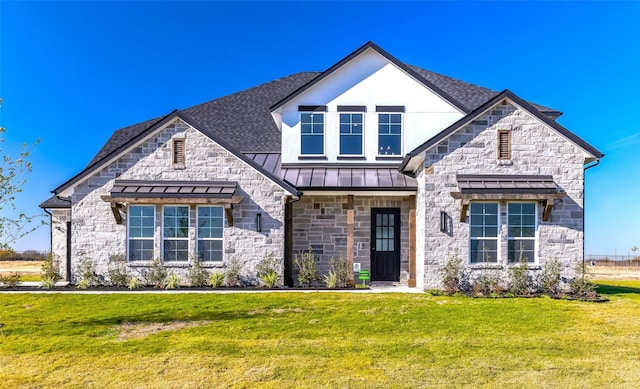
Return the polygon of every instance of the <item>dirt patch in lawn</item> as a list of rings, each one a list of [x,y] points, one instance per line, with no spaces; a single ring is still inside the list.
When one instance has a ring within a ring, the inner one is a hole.
[[[640,267],[629,267],[589,266],[588,269],[593,275],[593,279],[598,280],[615,280],[619,281],[628,280],[640,280]]]
[[[200,320],[202,321],[174,321],[163,323],[130,322],[126,322],[117,326],[118,335],[117,340],[120,341],[124,341],[132,339],[140,339],[160,332],[169,331],[173,331],[207,325],[212,321]]]
[[[18,272],[22,274],[40,274],[43,261],[0,261],[0,273],[5,273]]]

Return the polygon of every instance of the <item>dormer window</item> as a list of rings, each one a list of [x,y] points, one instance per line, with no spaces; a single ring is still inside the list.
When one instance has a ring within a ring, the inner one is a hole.
[[[339,155],[363,155],[363,113],[340,113],[340,136]]]
[[[172,162],[174,166],[185,166],[185,138],[177,138],[173,140],[173,145]]]
[[[301,134],[300,155],[324,155],[324,132],[325,114],[321,110],[326,110],[325,106],[312,106],[308,107],[300,107],[299,110],[309,110],[310,112],[300,112]]]

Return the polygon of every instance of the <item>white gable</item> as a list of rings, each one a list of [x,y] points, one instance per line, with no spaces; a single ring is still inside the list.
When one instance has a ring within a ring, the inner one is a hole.
[[[368,49],[344,65],[279,108],[275,116],[281,120],[282,140],[282,163],[299,163],[300,149],[300,117],[298,106],[309,105],[326,105],[325,122],[325,163],[337,161],[339,145],[339,121],[338,106],[365,106],[364,123],[364,152],[367,163],[376,161],[378,141],[378,116],[375,106],[404,106],[403,125],[402,154],[409,152],[422,143],[463,116],[462,112],[374,50]]]

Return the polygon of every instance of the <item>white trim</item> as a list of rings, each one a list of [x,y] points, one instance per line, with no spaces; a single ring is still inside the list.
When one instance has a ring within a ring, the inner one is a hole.
[[[160,249],[163,259],[163,263],[168,263],[172,264],[177,263],[189,263],[190,244],[189,231],[191,224],[191,208],[189,205],[177,204],[172,204],[170,205],[162,205],[160,243]],[[178,208],[182,207],[187,209],[188,212],[187,217],[188,222],[187,231],[187,238],[166,238],[164,229],[165,209],[169,207]],[[165,240],[176,241],[187,241],[187,258],[184,260],[177,260],[171,261],[167,259],[165,254],[164,245]]]
[[[534,204],[534,237],[530,237],[520,238],[518,239],[525,240],[534,240],[534,255],[533,262],[526,262],[532,264],[538,264],[538,248],[539,243],[538,230],[538,213],[539,209],[537,201],[508,201],[506,204],[506,213],[507,217],[506,224],[507,251],[506,264],[517,264],[517,261],[511,262],[509,260],[509,241],[517,239],[510,239],[509,234],[509,204]]]
[[[469,206],[469,219],[468,226],[469,230],[468,239],[469,243],[468,250],[468,259],[467,263],[471,265],[500,265],[502,256],[501,253],[501,203],[497,201],[472,201]],[[495,204],[497,207],[496,235],[495,239],[496,245],[496,257],[495,261],[487,262],[482,262],[472,261],[472,249],[471,244],[472,240],[481,240],[485,241],[494,240],[494,238],[490,238],[482,237],[473,239],[471,232],[472,225],[472,215],[471,208],[473,204]]]
[[[214,261],[200,260],[201,264],[220,264],[224,262],[225,252],[225,226],[226,220],[224,208],[223,206],[203,205],[197,205],[196,208],[195,222],[196,220],[195,229],[195,255],[198,256],[199,254],[199,247],[198,247],[200,239],[198,235],[199,219],[199,214],[198,210],[201,208],[220,208],[222,211],[222,238],[202,238],[202,240],[213,241],[222,241],[222,257],[220,261]]]
[[[146,204],[131,204],[127,206],[127,222],[125,235],[126,243],[126,264],[139,263],[146,263],[153,260],[153,256],[148,260],[141,259],[139,260],[130,260],[130,240],[151,240],[153,248],[152,249],[152,254],[155,250],[155,241],[156,219],[156,208],[154,205]],[[131,217],[130,208],[131,206],[142,207],[149,207],[153,209],[153,225],[154,235],[150,238],[130,238],[130,225]]]

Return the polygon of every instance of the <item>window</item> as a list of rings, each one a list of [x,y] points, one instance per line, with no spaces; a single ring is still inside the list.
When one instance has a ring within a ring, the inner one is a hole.
[[[128,213],[128,257],[129,261],[144,261],[151,260],[154,244],[155,206],[129,206]]]
[[[470,203],[470,263],[497,262],[498,256],[498,234],[499,228],[498,217],[499,205],[496,203]]]
[[[402,155],[402,115],[398,113],[380,113],[378,122],[379,126],[378,145],[378,155]]]
[[[340,138],[339,155],[363,155],[363,113],[340,113]]]
[[[165,261],[187,261],[189,252],[189,206],[165,206],[163,209],[163,253]]]
[[[507,160],[511,159],[511,131],[505,130],[498,130],[498,154],[497,158],[500,160]]]
[[[324,155],[324,113],[310,112],[308,113],[301,113],[301,154],[306,155]]]
[[[528,262],[535,262],[535,244],[536,222],[536,203],[508,203],[508,262],[518,262],[521,260]]]
[[[203,261],[222,261],[223,257],[223,226],[224,220],[222,207],[204,206],[198,207],[197,222],[197,250],[199,259]]]
[[[185,138],[177,138],[173,140],[173,150],[172,163],[175,165],[179,165],[183,166],[185,163]]]

